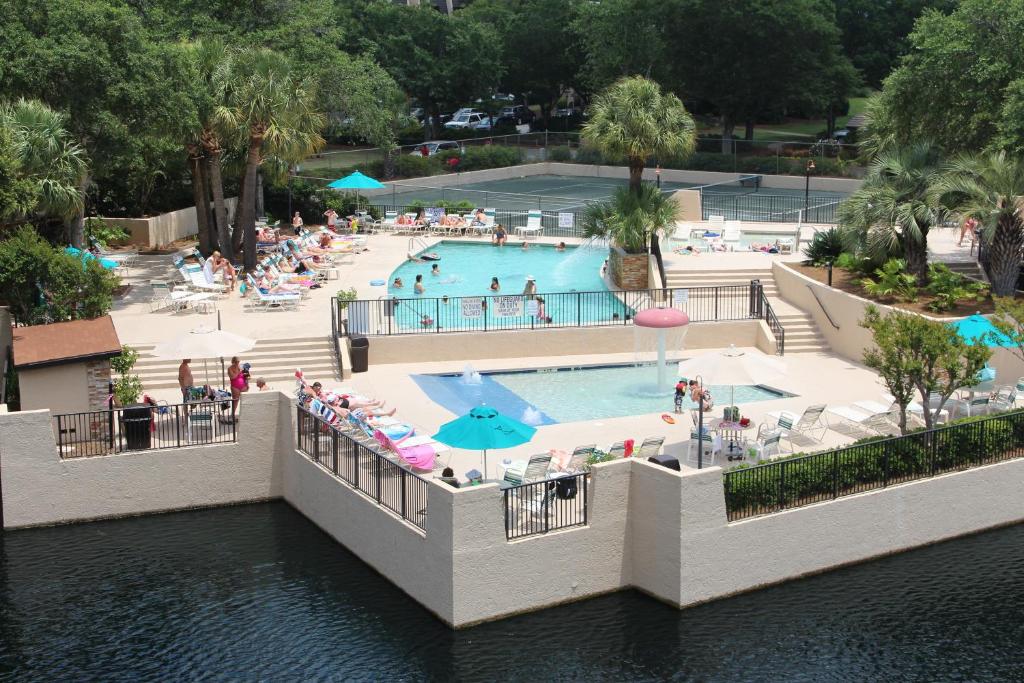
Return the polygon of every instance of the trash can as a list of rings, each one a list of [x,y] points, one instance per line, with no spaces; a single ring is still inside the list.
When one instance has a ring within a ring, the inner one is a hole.
[[[353,373],[366,372],[368,369],[368,357],[369,339],[364,336],[358,336],[350,338],[350,351],[352,370]]]
[[[675,471],[680,471],[680,465],[678,460],[676,457],[664,454],[652,456],[647,459],[651,462]]]
[[[122,428],[126,450],[145,450],[151,448],[151,433],[150,429],[151,415],[151,407],[147,405],[127,407],[122,412]]]

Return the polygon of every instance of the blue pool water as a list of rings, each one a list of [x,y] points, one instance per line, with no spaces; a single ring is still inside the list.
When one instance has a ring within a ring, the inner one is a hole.
[[[468,382],[462,375],[413,375],[414,380],[432,400],[459,416],[474,407],[484,403],[509,416],[519,419],[532,415],[528,422],[540,425],[667,412],[673,411],[673,393],[656,391],[656,369],[652,364],[575,368],[561,368],[513,372],[479,373],[479,383]],[[734,403],[738,405],[787,397],[791,394],[759,386],[741,386],[735,388]],[[729,402],[731,387],[711,385],[710,389],[717,405],[724,406]],[[686,409],[697,407],[687,399],[683,404]]]
[[[623,318],[628,312],[607,289],[601,277],[601,268],[608,254],[607,249],[567,247],[565,251],[559,251],[552,245],[531,244],[525,252],[516,241],[500,248],[490,244],[443,241],[425,250],[439,255],[441,260],[430,262],[405,262],[388,278],[388,296],[411,300],[395,309],[396,318],[402,327],[419,327],[422,316],[427,315],[444,328],[482,329],[486,327],[482,318],[464,317],[461,298],[502,295],[516,298],[508,302],[522,308],[514,312],[503,311],[495,304],[485,313],[489,319],[500,318],[503,326],[529,327],[532,321],[538,325],[538,310],[528,310],[519,295],[523,293],[527,276],[534,277],[538,293],[544,300],[544,313],[556,325],[579,322],[594,322],[611,318],[614,312]],[[415,275],[422,275],[425,292],[421,295],[414,294]],[[490,291],[491,277],[499,278],[500,291]],[[583,297],[581,306],[575,292],[595,293]],[[396,277],[401,279],[404,285],[401,289],[392,286]],[[441,273],[433,275],[431,271],[436,262]],[[441,297],[449,297],[449,301],[437,301]],[[560,293],[556,296],[544,296],[550,293]]]

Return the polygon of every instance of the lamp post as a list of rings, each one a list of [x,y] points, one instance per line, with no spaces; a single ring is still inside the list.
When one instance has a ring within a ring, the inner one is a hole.
[[[811,174],[816,168],[814,160],[810,159],[807,163],[805,169],[805,197],[804,220],[807,221],[808,219],[807,213],[809,208],[809,182]]]
[[[661,171],[660,164],[658,164],[655,171],[656,177],[656,187],[660,189],[661,185]]]

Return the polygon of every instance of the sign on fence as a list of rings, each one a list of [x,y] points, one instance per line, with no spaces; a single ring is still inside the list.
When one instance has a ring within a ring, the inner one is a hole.
[[[558,228],[574,228],[574,213],[568,212],[558,212]]]
[[[498,296],[492,298],[494,309],[493,314],[498,317],[518,317],[523,315],[523,297],[519,296]]]
[[[425,217],[429,223],[439,223],[445,215],[445,209],[441,207],[428,207],[424,209]]]
[[[463,318],[479,318],[483,317],[484,307],[484,301],[483,297],[465,297],[461,299],[461,309]]]

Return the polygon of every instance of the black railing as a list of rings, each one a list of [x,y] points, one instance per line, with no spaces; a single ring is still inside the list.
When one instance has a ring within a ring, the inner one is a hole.
[[[301,407],[297,407],[297,448],[306,456],[352,487],[405,520],[425,530],[429,485],[428,481],[394,459],[376,446],[361,442]]]
[[[657,306],[673,307],[687,313],[691,322],[738,320],[774,316],[766,297],[756,310],[750,305],[754,285],[729,285],[721,286],[648,290],[541,293],[533,300],[520,294],[470,297],[425,297],[348,301],[347,323],[349,334],[380,336],[578,327],[630,325],[636,310]]]
[[[542,481],[528,483],[503,489],[506,536],[508,540],[546,533],[560,529],[586,525],[588,510],[588,474],[582,473]]]
[[[1024,411],[1015,411],[896,437],[884,438],[843,448],[752,467],[735,469],[724,474],[725,502],[730,521],[812,504],[902,483],[1024,456]]]
[[[62,458],[97,456],[126,452],[234,442],[237,435],[235,422],[230,418],[230,399],[224,401],[154,406],[145,405],[107,410],[55,415],[54,420],[58,449]]]

